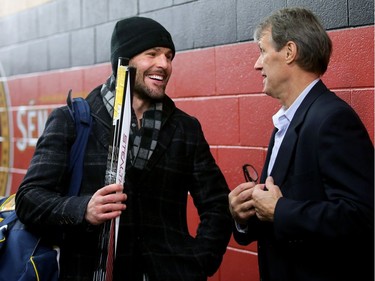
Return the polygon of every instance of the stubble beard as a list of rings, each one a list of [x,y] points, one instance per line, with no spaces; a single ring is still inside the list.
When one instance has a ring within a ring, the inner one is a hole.
[[[140,99],[149,100],[162,100],[165,95],[165,87],[158,87],[158,89],[156,90],[149,87],[143,82],[145,81],[140,81],[137,79],[136,79],[134,87],[134,93],[135,91]]]

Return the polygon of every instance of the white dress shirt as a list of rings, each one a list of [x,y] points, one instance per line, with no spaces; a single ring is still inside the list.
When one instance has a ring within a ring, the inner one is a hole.
[[[289,108],[285,108],[285,106],[281,107],[277,113],[272,117],[274,127],[278,129],[275,135],[274,145],[273,145],[270,159],[267,171],[267,174],[270,175],[273,167],[280,147],[284,137],[286,133],[290,123],[292,120],[295,113],[301,104],[304,99],[311,89],[319,80],[319,78],[308,85],[297,98],[292,104]]]
[[[273,123],[278,130],[275,135],[274,147],[272,147],[272,151],[267,172],[269,176],[273,167],[280,147],[284,137],[286,133],[290,123],[292,120],[295,113],[301,104],[304,99],[311,89],[320,79],[318,78],[308,85],[297,98],[292,104],[289,108],[281,107],[277,113],[272,117]],[[247,225],[241,225],[236,222],[235,221],[235,225],[238,232],[243,233],[247,233],[248,229]]]

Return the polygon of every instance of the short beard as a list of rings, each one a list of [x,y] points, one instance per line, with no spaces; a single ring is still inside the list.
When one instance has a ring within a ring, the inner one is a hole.
[[[159,101],[163,99],[165,95],[165,90],[164,88],[162,93],[161,93],[151,89],[148,87],[143,83],[137,81],[137,79],[136,79],[134,87],[134,92],[137,93],[138,97],[143,100],[154,100]]]

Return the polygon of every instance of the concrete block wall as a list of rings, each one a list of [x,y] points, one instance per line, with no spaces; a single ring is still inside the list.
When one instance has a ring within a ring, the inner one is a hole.
[[[374,2],[365,0],[310,1],[210,0],[108,0],[47,0],[45,4],[0,17],[0,29],[8,38],[0,37],[0,59],[7,77],[0,79],[0,84],[5,90],[7,102],[2,102],[0,86],[0,164],[0,193],[6,184],[8,193],[15,192],[24,175],[47,116],[53,108],[65,103],[67,91],[73,89],[74,96],[85,96],[110,75],[111,68],[108,62],[110,34],[116,20],[122,17],[140,15],[153,17],[165,25],[172,33],[178,50],[173,63],[173,75],[166,91],[181,109],[199,118],[213,154],[224,174],[230,187],[234,187],[243,181],[241,166],[245,163],[252,163],[260,173],[263,164],[272,127],[271,117],[279,108],[278,102],[262,93],[262,79],[253,66],[259,54],[257,45],[252,42],[252,32],[260,18],[281,7],[299,5],[308,6],[320,16],[333,41],[333,55],[327,73],[322,77],[325,83],[356,110],[374,141]],[[209,281],[233,281],[258,280],[256,243],[242,247],[232,239],[229,244],[220,269]],[[188,214],[190,232],[193,236],[199,219],[190,199]],[[8,125],[4,122],[6,112],[10,116]],[[5,127],[9,128],[9,139],[3,138],[6,133]],[[15,28],[12,23],[17,23],[16,33],[8,31]],[[9,161],[5,161],[5,154],[9,155]]]
[[[233,188],[244,180],[240,167],[245,163],[252,163],[260,173],[264,162],[269,138],[272,128],[271,117],[280,106],[277,101],[261,93],[261,77],[252,68],[258,54],[257,46],[252,42],[244,43],[213,47],[177,53],[174,63],[174,73],[168,87],[167,92],[180,108],[199,118],[213,154],[224,174],[230,187]],[[14,149],[14,161],[10,170],[12,181],[11,193],[15,192],[26,170],[38,137],[43,129],[45,118],[52,109],[65,102],[67,90],[72,87],[75,96],[84,96],[110,74],[111,68],[109,63],[92,66],[40,73],[36,75],[27,75],[15,76],[7,80],[10,96],[10,110],[14,123],[12,145]],[[328,70],[323,79],[325,83],[356,110],[365,124],[374,142],[374,36],[374,26],[351,29],[345,29],[328,32],[333,41],[334,49],[332,60]],[[258,279],[256,244],[241,246],[231,239],[219,271],[209,281],[254,280]],[[190,231],[193,236],[199,219],[190,199],[188,214]],[[344,43],[348,46],[340,48]]]

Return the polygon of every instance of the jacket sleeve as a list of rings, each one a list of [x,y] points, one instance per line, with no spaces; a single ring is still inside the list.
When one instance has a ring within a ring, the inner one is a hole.
[[[202,257],[200,261],[207,274],[210,276],[214,274],[218,268],[221,262],[223,254],[224,254],[232,232],[231,227],[232,221],[229,209],[228,197],[229,191],[226,181],[215,161],[212,155],[208,144],[205,139],[199,123],[198,128],[197,143],[193,167],[194,184],[190,191],[192,197],[200,218],[200,222],[198,226],[196,238],[200,253],[208,253],[206,256]]]
[[[248,220],[247,224],[242,227],[246,227],[242,230],[244,231],[239,231],[234,221],[233,222],[233,237],[238,244],[243,245],[248,245],[253,242],[259,239],[261,230],[262,230],[262,226],[260,221],[255,215]],[[266,223],[262,223],[264,227]]]
[[[373,233],[374,221],[374,148],[365,128],[354,111],[344,106],[337,106],[322,113],[323,105],[319,105],[314,112],[310,114],[305,122],[306,126],[300,132],[300,145],[297,150],[302,151],[295,165],[306,172],[299,174],[295,173],[283,189],[289,194],[278,201],[275,211],[275,234],[278,239],[322,239],[326,240],[351,239],[363,239],[364,235]]]
[[[76,197],[78,196],[70,197],[66,196],[68,189],[70,176],[67,173],[68,169],[69,153],[75,138],[75,126],[69,114],[67,107],[64,107],[53,110],[48,119],[43,133],[38,140],[36,148],[27,172],[16,194],[16,212],[21,221],[26,224],[39,225],[78,225],[84,223],[84,217],[87,204],[90,198],[87,196]]]

